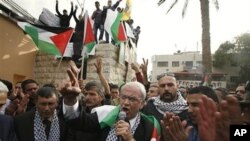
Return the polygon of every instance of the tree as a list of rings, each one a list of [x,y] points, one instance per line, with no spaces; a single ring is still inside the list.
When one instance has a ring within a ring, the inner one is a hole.
[[[236,36],[236,41],[235,43],[236,47],[235,49],[237,54],[235,60],[239,64],[240,68],[239,77],[239,82],[247,82],[245,81],[250,80],[250,73],[249,75],[250,69],[250,62],[249,64],[250,58],[250,33],[245,33],[241,35],[237,37]]]
[[[236,83],[241,83],[241,82],[245,83],[248,80],[250,80],[250,63],[249,65],[250,57],[250,33],[245,33],[236,37],[235,36],[235,41],[232,43],[228,41],[224,43],[223,42],[215,53],[214,58],[215,59],[214,62],[213,66],[219,68],[223,67],[224,65],[228,63],[233,64],[236,66],[240,67],[239,76],[239,81]]]
[[[211,57],[210,40],[210,27],[209,10],[209,0],[200,0],[201,15],[202,21],[202,55],[203,73],[206,74],[210,74],[212,71],[212,62]],[[188,4],[189,0],[185,0],[184,6],[182,11],[182,15],[184,18],[185,14]],[[167,13],[177,4],[178,0],[175,0],[169,8],[167,12]],[[219,9],[219,5],[217,0],[213,0],[214,3],[217,10]],[[158,5],[160,5],[166,1],[164,0],[160,0],[158,3]]]
[[[234,51],[233,51],[235,48],[235,44],[232,43],[228,41],[227,41],[223,43],[219,46],[219,47],[217,51],[215,53],[213,57],[214,59],[213,66],[217,68],[222,68],[228,61],[229,60],[230,60],[230,64],[234,55],[233,54]]]

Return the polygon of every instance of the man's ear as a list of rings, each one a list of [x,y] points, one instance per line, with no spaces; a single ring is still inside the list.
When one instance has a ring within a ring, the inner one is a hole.
[[[142,100],[141,103],[140,110],[144,107],[145,103],[145,100]]]

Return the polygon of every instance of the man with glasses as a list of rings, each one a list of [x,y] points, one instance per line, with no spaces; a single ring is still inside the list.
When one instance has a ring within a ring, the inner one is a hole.
[[[114,141],[118,139],[116,138],[121,138],[125,141],[151,141],[153,133],[154,125],[145,115],[140,113],[140,111],[144,105],[144,101],[146,97],[146,91],[144,87],[141,83],[137,82],[129,82],[122,87],[120,93],[120,106],[107,106],[109,105],[99,107],[92,110],[92,114],[88,114],[83,112],[82,114],[77,114],[73,109],[75,108],[67,108],[65,113],[63,117],[72,119],[68,123],[70,127],[74,128],[77,130],[82,130],[90,132],[95,132],[100,133],[100,140],[105,141],[103,140]],[[79,84],[73,72],[69,68],[68,73],[71,81],[69,81],[70,85],[66,85],[61,91],[61,93],[65,98],[64,102],[65,106],[70,106],[75,107],[77,103],[77,100],[71,97],[76,97],[80,92]],[[120,116],[118,116],[121,111],[124,111],[126,114],[125,119],[119,120]],[[156,124],[159,125],[159,123],[155,120]],[[71,116],[73,115],[78,116],[78,117]]]
[[[147,103],[145,107],[143,108],[143,112],[148,115],[152,115],[156,117],[158,121],[162,120],[166,112],[171,112],[178,116],[183,120],[188,118],[187,110],[188,108],[186,101],[181,95],[181,93],[176,89],[178,89],[178,85],[177,84],[176,79],[172,73],[166,73],[162,74],[157,77],[158,83],[158,90],[159,96],[150,98]]]

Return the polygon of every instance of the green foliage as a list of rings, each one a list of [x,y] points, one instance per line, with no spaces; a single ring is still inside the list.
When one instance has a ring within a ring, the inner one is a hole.
[[[215,61],[213,63],[214,67],[221,68],[228,62],[229,59],[231,61],[233,54],[234,53],[232,53],[235,47],[236,46],[232,43],[228,41],[225,41],[227,42],[221,44],[219,48],[215,53],[214,55],[214,59]]]
[[[244,66],[240,66],[239,77],[239,82],[237,83],[244,83],[249,80],[250,80],[250,72],[249,74],[250,69],[250,65],[242,65]]]
[[[233,65],[238,66],[240,67],[239,76],[240,76],[239,80],[243,82],[246,82],[246,80],[250,80],[250,37],[250,33],[245,33],[241,35],[236,37],[235,36],[235,41],[232,43],[227,41],[227,42],[221,44],[219,48],[215,53],[214,58],[214,67],[221,68],[227,63],[229,63]]]

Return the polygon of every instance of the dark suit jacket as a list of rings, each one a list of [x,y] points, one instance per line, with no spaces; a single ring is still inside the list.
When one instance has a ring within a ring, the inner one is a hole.
[[[33,109],[32,111],[26,112],[14,118],[14,122],[16,134],[19,141],[34,141],[34,122],[35,112]],[[66,141],[67,137],[67,131],[64,123],[63,120],[60,119],[60,116],[59,118],[60,134],[61,134],[60,139],[60,141]]]
[[[74,130],[74,129],[69,127],[68,130],[67,141],[98,141],[100,137],[100,133],[96,132],[91,132],[79,130]],[[82,112],[90,113],[90,110],[85,107],[85,104],[80,97],[79,104],[79,111],[81,116],[84,113]],[[63,102],[62,104],[63,99],[62,98],[59,100],[58,113],[60,117],[63,117]]]
[[[13,118],[9,116],[5,115],[1,115],[0,113],[0,140],[3,141],[17,141],[16,134],[15,135],[14,125]]]
[[[76,119],[70,120],[68,121],[68,125],[76,130],[81,130],[91,132],[99,133],[100,135],[99,141],[106,141],[106,139],[110,130],[110,127],[107,127],[103,129],[100,128],[97,115],[96,113],[90,114],[88,114],[84,113],[83,116],[80,117]],[[141,118],[140,123],[136,130],[134,134],[134,139],[137,141],[150,141],[153,130],[153,126],[154,127],[152,123],[146,119],[142,118],[142,115]]]

